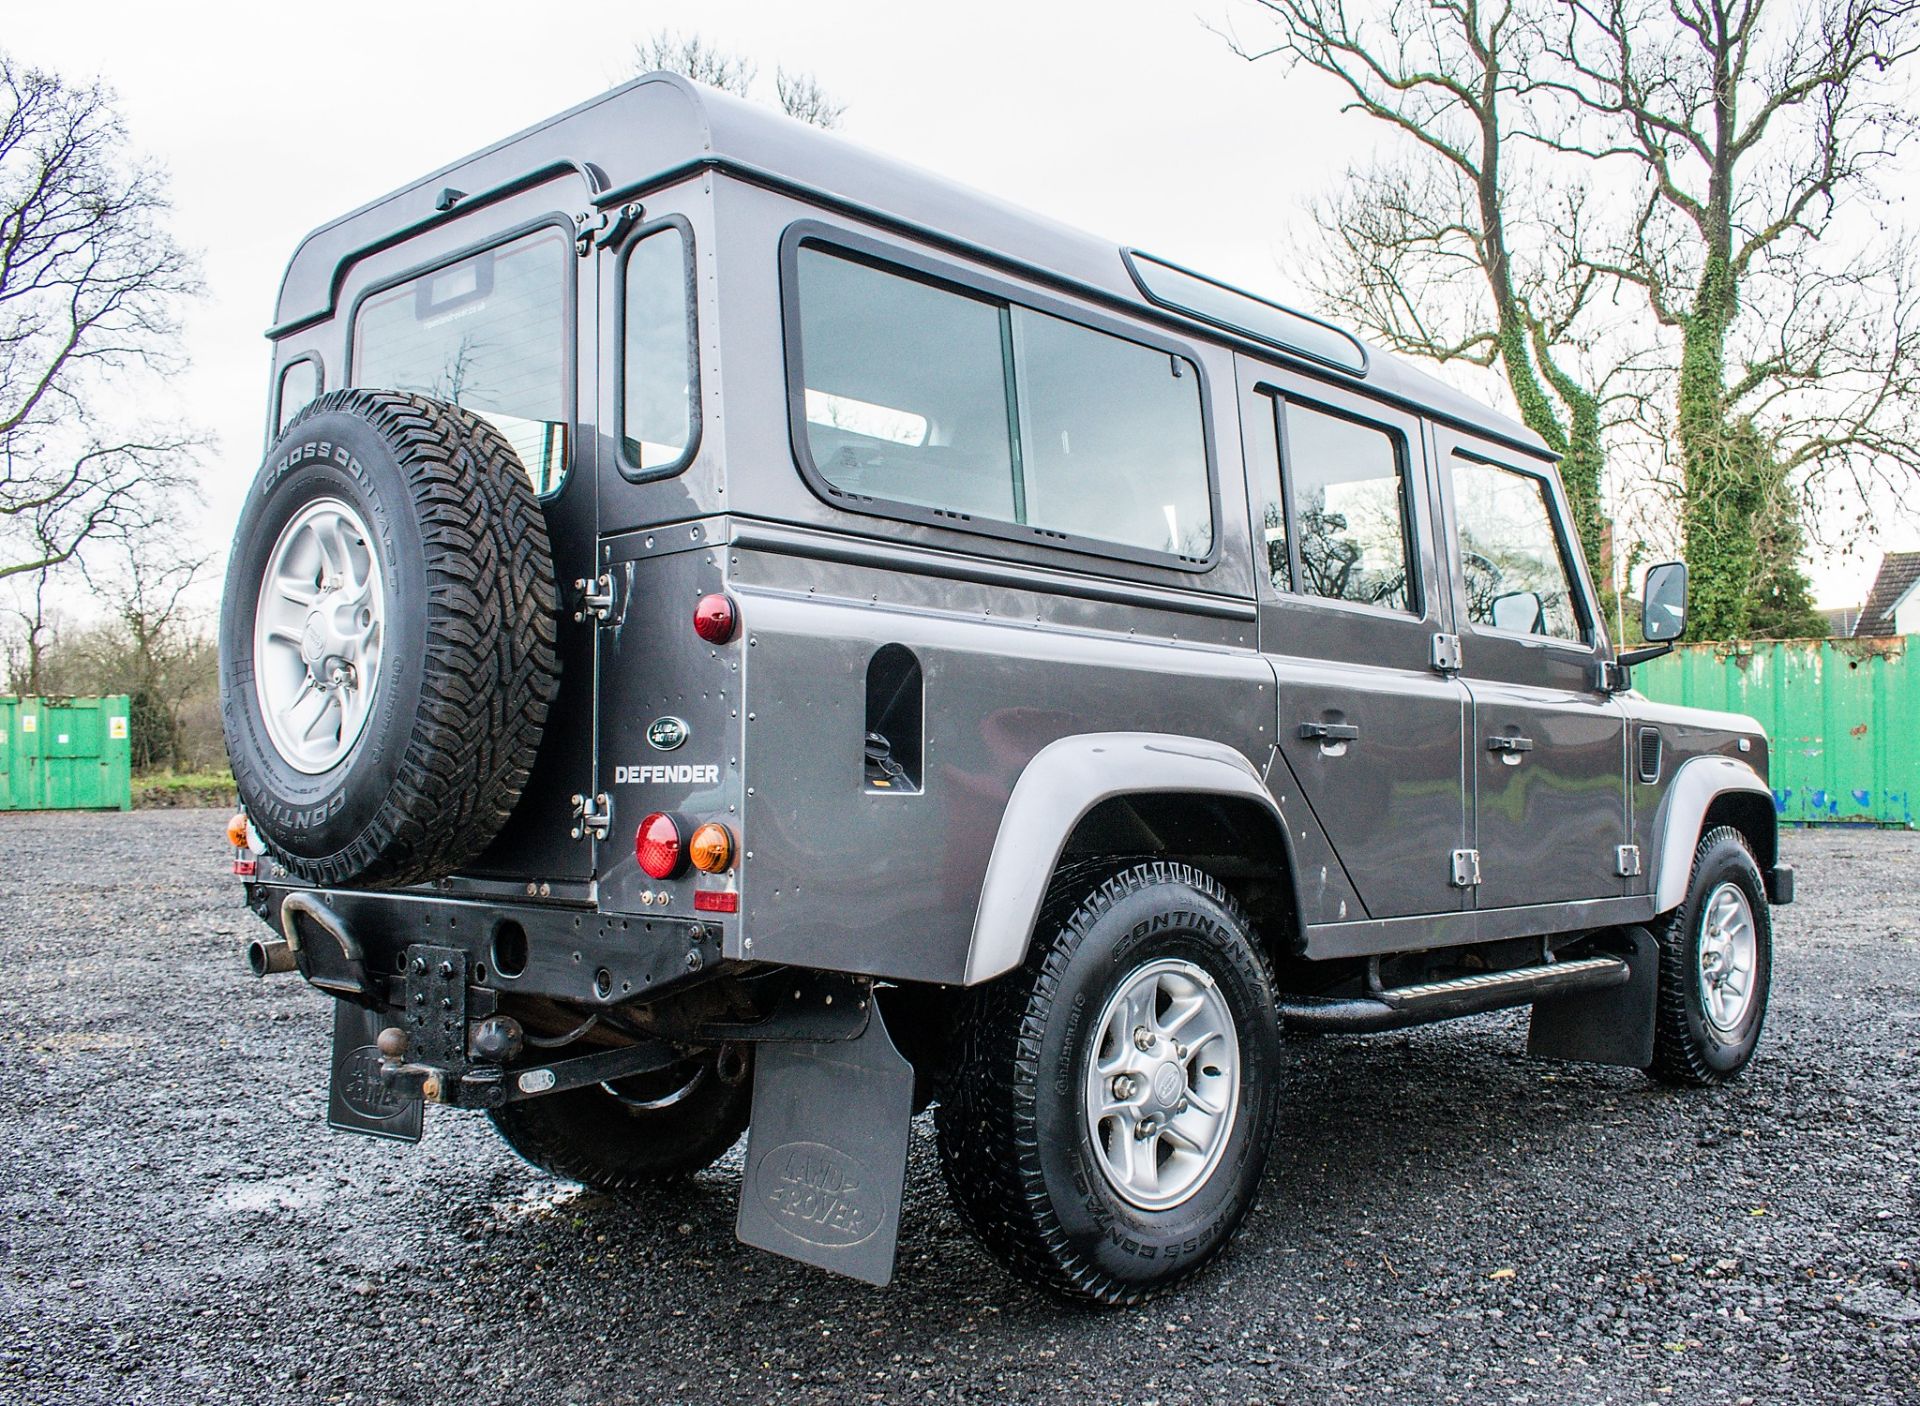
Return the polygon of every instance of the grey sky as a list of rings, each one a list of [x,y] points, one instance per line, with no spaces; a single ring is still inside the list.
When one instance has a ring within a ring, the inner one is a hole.
[[[983,0],[961,7],[850,0],[531,4],[332,0],[321,9],[255,4],[1,3],[7,12],[1,44],[19,61],[113,84],[137,143],[171,170],[177,234],[202,254],[209,297],[190,312],[187,371],[168,402],[219,437],[208,468],[202,537],[222,551],[261,450],[269,349],[262,338],[285,259],[308,228],[627,78],[633,42],[663,26],[696,31],[758,59],[769,89],[775,63],[812,71],[847,108],[846,135],[1063,221],[1165,254],[1255,289],[1289,296],[1275,253],[1301,205],[1381,136],[1367,122],[1342,116],[1325,81],[1235,59],[1202,21],[1226,22],[1228,0]],[[1816,570],[1822,600],[1858,601],[1878,552]],[[1911,525],[1891,533],[1887,545],[1920,538]]]

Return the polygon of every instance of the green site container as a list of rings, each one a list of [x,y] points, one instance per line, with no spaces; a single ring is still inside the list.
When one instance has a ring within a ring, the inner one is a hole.
[[[43,698],[0,696],[0,810],[77,809],[129,809],[131,805],[131,749],[129,698],[122,696],[53,700]]]
[[[1909,637],[1688,645],[1634,669],[1634,686],[1651,699],[1749,714],[1763,723],[1772,743],[1771,784],[1779,817],[1787,823],[1857,823],[1914,828],[1920,789],[1920,678],[1908,656]]]

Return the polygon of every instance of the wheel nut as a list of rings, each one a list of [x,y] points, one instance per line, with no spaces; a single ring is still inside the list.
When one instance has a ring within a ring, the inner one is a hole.
[[[1157,1119],[1147,1118],[1140,1121],[1136,1129],[1136,1137],[1143,1140],[1152,1137],[1158,1133]]]
[[[1115,1099],[1126,1100],[1130,1099],[1135,1095],[1136,1087],[1135,1082],[1132,1076],[1128,1074],[1119,1074],[1112,1080],[1112,1092]]]
[[[1137,1048],[1143,1051],[1152,1049],[1157,1042],[1157,1038],[1153,1032],[1142,1025],[1136,1028],[1134,1035],[1134,1042]]]

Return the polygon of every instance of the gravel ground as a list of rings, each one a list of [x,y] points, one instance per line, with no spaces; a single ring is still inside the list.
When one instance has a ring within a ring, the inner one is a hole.
[[[925,1126],[916,1138],[898,1278],[879,1292],[743,1249],[731,1236],[739,1153],[684,1189],[638,1204],[577,1192],[515,1161],[480,1117],[430,1109],[426,1141],[411,1150],[325,1129],[326,1002],[292,977],[253,982],[238,949],[254,923],[225,874],[217,812],[0,818],[0,1403],[268,1402],[1197,1401],[1920,1402],[1920,1229],[1915,1220],[1920,1052],[1920,835],[1855,831],[1789,834],[1803,900],[1780,915],[1775,1002],[1758,1062],[1733,1089],[1689,1094],[1655,1088],[1634,1072],[1526,1062],[1522,1016],[1502,1014],[1396,1036],[1296,1042],[1285,1122],[1261,1204],[1222,1261],[1181,1292],[1134,1312],[1066,1308],[1011,1281],[980,1256],[947,1204]]]

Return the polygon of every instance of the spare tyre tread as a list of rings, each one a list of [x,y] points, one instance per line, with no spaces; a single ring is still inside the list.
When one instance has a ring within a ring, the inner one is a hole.
[[[291,853],[265,831],[269,851],[291,874],[310,883],[400,886],[434,880],[470,861],[498,834],[528,782],[557,682],[557,598],[544,513],[516,453],[497,429],[471,412],[408,393],[349,389],[315,399],[288,427],[288,435],[317,415],[343,411],[358,415],[387,440],[408,483],[426,557],[426,630],[419,709],[393,783],[372,819],[346,846],[320,859]],[[242,756],[235,755],[236,783],[244,801],[254,782]]]

